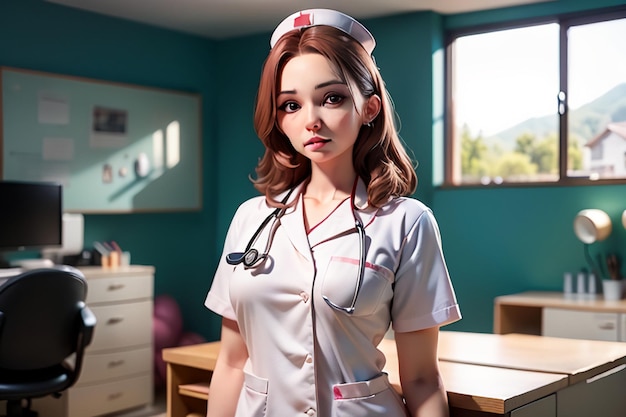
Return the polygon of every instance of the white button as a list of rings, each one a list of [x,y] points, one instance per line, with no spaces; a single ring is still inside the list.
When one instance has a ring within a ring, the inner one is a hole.
[[[309,298],[309,297],[308,293],[307,293],[303,291],[303,292],[300,293],[300,295],[302,299],[305,303],[308,302]]]
[[[307,410],[306,413],[309,416],[314,416],[316,413],[315,409],[311,408]]]
[[[305,358],[306,363],[312,363],[313,361],[313,357],[311,355],[307,355],[306,360]]]

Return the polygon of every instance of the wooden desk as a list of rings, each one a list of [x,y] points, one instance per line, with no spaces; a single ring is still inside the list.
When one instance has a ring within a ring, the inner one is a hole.
[[[493,417],[497,416],[520,417],[555,417],[556,399],[554,393],[569,386],[568,375],[561,373],[537,372],[447,361],[441,361],[441,370],[448,394],[452,417]],[[219,351],[219,342],[198,345],[164,349],[163,358],[168,364],[168,377],[167,412],[168,417],[184,417],[190,415],[201,415],[206,410],[207,386]],[[400,392],[397,358],[394,341],[386,339],[381,343],[380,348],[387,356],[387,365],[385,369],[389,374],[392,385]],[[457,342],[444,336],[441,344]],[[198,382],[205,383],[205,387],[197,386]]]
[[[187,346],[162,349],[163,360],[167,363],[167,417],[180,417],[193,416],[196,412],[198,417],[206,414],[206,403],[208,396],[208,385],[218,356],[220,343],[215,342]]]
[[[439,350],[440,360],[523,370],[555,373],[568,375],[570,385],[590,378],[626,363],[626,344],[613,342],[542,337],[523,334],[509,334],[503,335],[457,332],[441,332]]]
[[[556,390],[556,417],[587,417],[591,416],[612,417],[624,417],[626,408],[626,398],[622,389],[626,384],[626,343],[558,338],[520,334],[499,335],[456,332],[441,332],[439,354],[441,362],[452,362],[535,372],[547,372],[567,376],[568,383],[567,388]]]
[[[542,372],[536,372],[479,365],[445,361],[440,361],[440,370],[448,395],[448,399],[451,410],[451,416],[482,416],[507,415],[520,407],[529,406],[534,402],[552,394],[568,385],[567,375]],[[394,340],[386,339],[378,346],[384,353],[387,359],[385,370],[389,375],[389,379],[392,385],[398,392],[402,393],[399,378],[397,353]],[[538,412],[533,412],[534,417],[542,417]]]

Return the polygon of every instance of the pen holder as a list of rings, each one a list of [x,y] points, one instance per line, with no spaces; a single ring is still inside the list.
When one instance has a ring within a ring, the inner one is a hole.
[[[129,266],[131,261],[131,256],[130,252],[126,251],[125,251],[121,253],[120,258],[120,266]]]
[[[621,300],[622,298],[624,287],[622,280],[603,280],[602,283],[604,299],[608,301],[614,301]]]

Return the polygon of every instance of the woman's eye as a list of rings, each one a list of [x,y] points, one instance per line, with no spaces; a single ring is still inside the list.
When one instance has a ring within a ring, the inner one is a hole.
[[[278,108],[288,113],[292,113],[298,110],[300,107],[297,103],[293,102],[285,102]]]
[[[344,101],[345,97],[345,96],[337,94],[331,94],[326,97],[325,102],[332,105],[340,104]]]

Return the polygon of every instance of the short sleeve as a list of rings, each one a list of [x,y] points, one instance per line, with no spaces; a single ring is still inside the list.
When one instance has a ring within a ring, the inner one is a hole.
[[[226,254],[236,251],[238,247],[244,244],[240,233],[239,220],[243,214],[244,209],[242,204],[238,209],[233,218],[230,225],[225,239],[223,252],[219,260],[215,275],[209,291],[205,300],[205,306],[214,312],[228,319],[236,320],[235,312],[231,303],[229,293],[230,277],[234,269],[234,265],[230,265],[225,261]]]
[[[402,250],[400,262],[396,274],[392,307],[392,325],[395,332],[409,332],[447,324],[459,320],[461,316],[459,308],[443,254],[439,229],[436,221],[431,211],[427,208],[418,218],[407,234]]]

